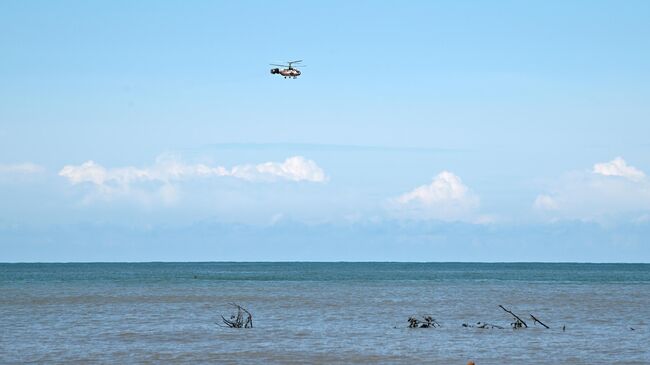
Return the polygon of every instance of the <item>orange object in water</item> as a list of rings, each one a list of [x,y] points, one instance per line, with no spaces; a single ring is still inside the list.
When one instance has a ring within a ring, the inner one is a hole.
[[[470,361],[472,360],[468,361],[467,365],[475,365],[474,361]]]

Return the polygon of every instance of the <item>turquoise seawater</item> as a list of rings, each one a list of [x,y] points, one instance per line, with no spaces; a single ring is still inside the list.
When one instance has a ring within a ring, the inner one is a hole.
[[[530,364],[650,364],[650,264],[440,263],[77,263],[72,264],[0,264],[0,363],[411,363],[466,364],[471,358],[478,364],[507,364],[523,362]],[[231,314],[230,302],[240,303],[254,314],[254,329],[232,329],[216,326],[221,314]],[[407,317],[431,315],[442,325],[438,329],[408,329]],[[510,330],[511,316],[499,308],[500,304],[520,315],[530,327],[522,330]],[[485,329],[462,327],[479,321],[499,325],[507,329]],[[531,313],[552,328],[546,329],[530,320]]]

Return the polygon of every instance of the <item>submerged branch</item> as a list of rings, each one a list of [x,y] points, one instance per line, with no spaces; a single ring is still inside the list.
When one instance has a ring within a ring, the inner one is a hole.
[[[516,320],[513,324],[512,322],[513,327],[516,328],[521,328],[522,325],[527,328],[528,327],[525,321],[524,321],[518,316],[511,311],[507,309],[501,305],[498,306],[506,312],[512,315]]]
[[[464,323],[461,325],[464,327],[476,328],[487,329],[495,329],[493,328],[500,329],[504,329],[504,327],[488,323],[484,322],[477,322],[477,324],[476,325],[472,325]]]
[[[531,318],[535,321],[532,323],[538,323],[545,327],[546,328],[548,329],[551,328],[536,318],[534,315],[530,314]]]

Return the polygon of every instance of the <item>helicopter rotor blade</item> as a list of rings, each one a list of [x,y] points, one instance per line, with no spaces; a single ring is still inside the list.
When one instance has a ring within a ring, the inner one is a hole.
[[[302,62],[302,60],[298,60],[296,61],[291,61],[287,63],[297,63]]]
[[[270,64],[268,65],[274,66],[285,67],[289,67],[289,65],[275,64]]]

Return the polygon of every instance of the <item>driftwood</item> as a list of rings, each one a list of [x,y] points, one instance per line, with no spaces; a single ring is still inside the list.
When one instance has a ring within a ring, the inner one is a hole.
[[[475,328],[488,329],[504,329],[504,327],[488,323],[482,322],[477,322],[476,325],[474,325],[463,323],[462,326],[465,327]]]
[[[249,311],[238,304],[234,303],[228,303],[237,308],[237,315],[231,315],[230,319],[226,319],[222,314],[221,317],[223,324],[218,323],[216,324],[222,327],[237,328],[253,328],[253,324],[252,315]],[[246,318],[244,318],[244,314],[246,314]]]
[[[512,327],[516,329],[519,328],[525,327],[526,328],[528,327],[525,321],[524,321],[518,316],[511,311],[507,309],[501,305],[498,306],[506,312],[510,314],[515,318],[515,322],[511,323]]]
[[[549,329],[549,326],[548,326],[536,318],[534,315],[530,314],[530,315],[534,322],[533,322],[534,324],[537,323],[541,324],[543,326],[547,329]]]
[[[423,321],[419,321],[416,317],[412,316],[408,318],[409,326],[409,328],[433,328],[440,327],[440,324],[434,319],[430,316],[426,315],[428,316],[423,316]]]
[[[408,317],[409,328],[421,328],[440,327],[440,324],[434,320],[431,316],[423,316],[423,321],[418,320],[415,316]],[[515,320],[511,325],[513,329],[528,328],[527,323],[519,316],[503,306],[499,305],[502,310],[510,314]],[[486,322],[478,322],[475,324],[462,323],[462,327],[470,328],[491,329],[504,329],[504,327]],[[530,314],[534,324],[540,323],[539,324],[548,329],[549,327],[532,314]],[[563,325],[563,331],[566,329]]]

